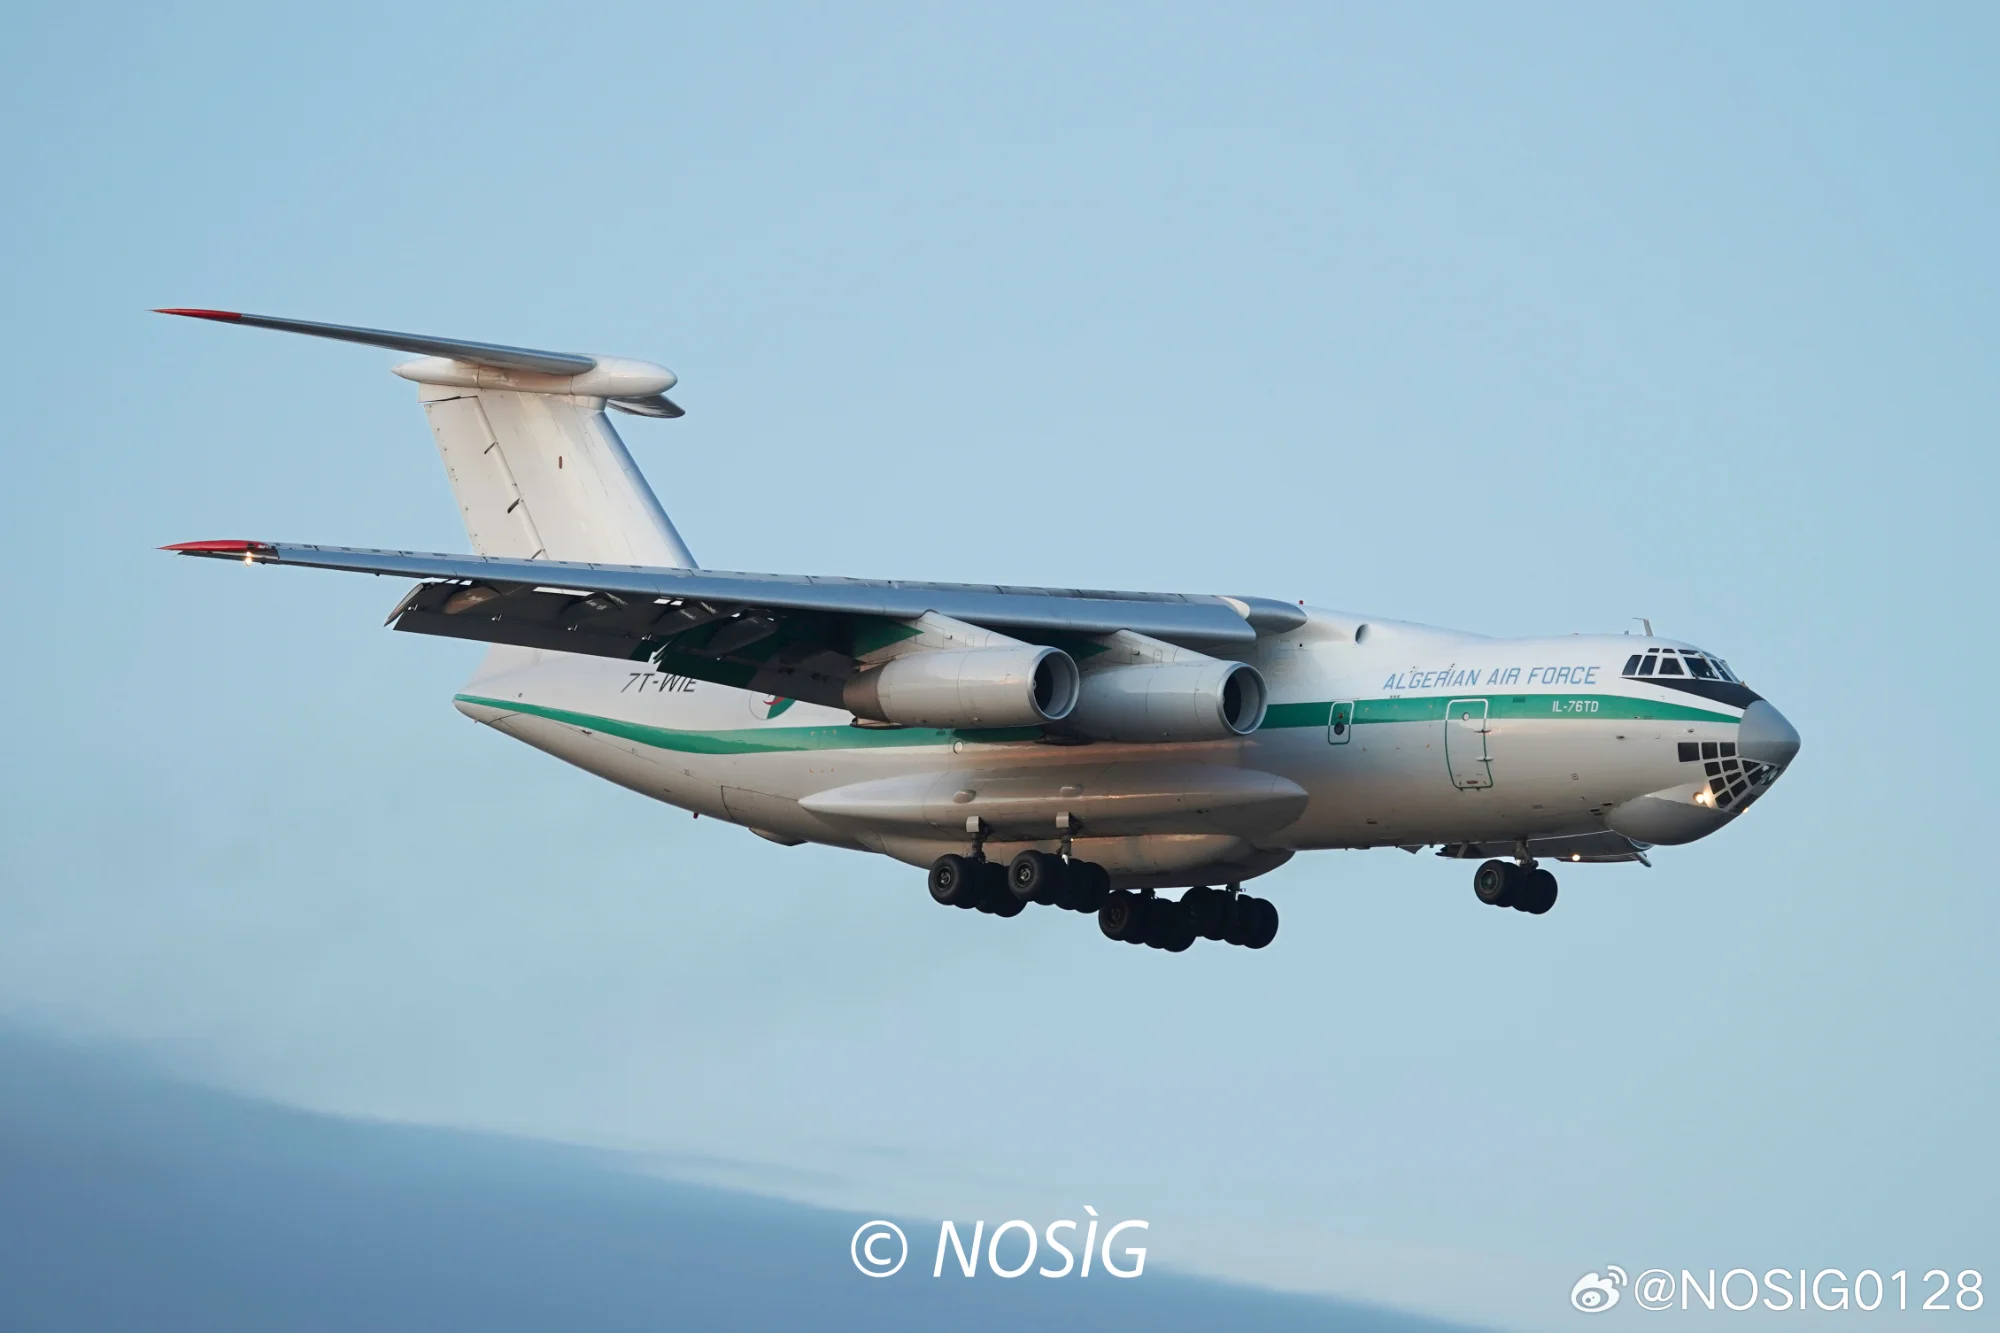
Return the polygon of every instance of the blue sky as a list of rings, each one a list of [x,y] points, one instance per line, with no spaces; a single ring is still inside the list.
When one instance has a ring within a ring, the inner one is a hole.
[[[630,1149],[662,1173],[839,1208],[933,1216],[1094,1206],[1150,1217],[1163,1263],[1521,1328],[1560,1321],[1573,1278],[1601,1265],[1995,1267],[1995,912],[1982,840],[1997,736],[1979,686],[1993,653],[1996,19],[1982,6],[1617,7],[597,9],[575,24],[526,8],[46,8],[14,16],[0,66],[10,484],[0,490],[14,626],[0,672],[17,707],[0,788],[0,1019],[139,1046],[187,1074],[314,1108]],[[1462,866],[1394,852],[1305,856],[1263,882],[1286,924],[1270,951],[1121,951],[1074,918],[968,919],[932,908],[910,869],[823,848],[782,849],[596,782],[464,721],[448,705],[477,650],[379,630],[401,586],[169,560],[159,543],[230,535],[450,550],[465,544],[421,416],[387,354],[157,318],[155,305],[208,305],[661,360],[681,374],[685,420],[620,424],[692,550],[709,567],[1262,594],[1500,634],[1654,627],[1721,652],[1804,732],[1802,760],[1740,826],[1637,867],[1578,868],[1545,919],[1478,909]]]

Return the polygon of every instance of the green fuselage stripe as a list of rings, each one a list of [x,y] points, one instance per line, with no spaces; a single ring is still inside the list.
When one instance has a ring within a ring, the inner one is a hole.
[[[1458,700],[1486,700],[1488,717],[1493,719],[1578,720],[1738,721],[1736,715],[1679,703],[1612,694],[1541,694],[1525,695],[1492,694],[1486,695],[1400,697],[1353,700],[1352,722],[1357,725],[1436,721],[1444,720],[1448,705]],[[1321,727],[1328,725],[1332,701],[1276,704],[1269,706],[1262,729]]]
[[[1035,728],[960,730],[915,727],[875,729],[851,726],[765,727],[712,731],[677,730],[534,704],[460,694],[458,701],[542,718],[666,750],[688,753],[722,755],[935,746],[961,740],[983,743],[1036,740],[1042,734]],[[1352,722],[1357,725],[1443,721],[1449,704],[1461,698],[1486,698],[1489,719],[1735,722],[1735,715],[1676,703],[1616,695],[1495,695],[1479,696],[1434,696],[1354,700]],[[1333,701],[1270,704],[1261,730],[1327,727]]]
[[[812,727],[767,727],[717,731],[676,730],[546,706],[461,694],[458,701],[547,719],[663,749],[688,753],[725,755],[941,745],[959,739],[984,743],[1039,739],[1041,732],[1035,728],[945,730],[934,728],[867,728],[844,725]]]

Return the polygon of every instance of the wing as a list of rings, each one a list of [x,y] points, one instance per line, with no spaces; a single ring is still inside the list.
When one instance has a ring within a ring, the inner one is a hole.
[[[695,679],[839,706],[845,682],[887,648],[923,634],[917,622],[942,617],[1028,641],[1057,644],[1128,631],[1206,652],[1252,645],[1260,633],[1281,631],[1305,623],[1302,609],[1272,599],[805,577],[237,541],[191,542],[165,548],[183,555],[421,579],[388,618],[398,630],[655,663],[662,669]]]

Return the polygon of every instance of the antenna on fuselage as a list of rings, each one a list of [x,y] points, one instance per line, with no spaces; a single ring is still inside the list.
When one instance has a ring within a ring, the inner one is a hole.
[[[1645,635],[1649,638],[1654,637],[1654,633],[1649,619],[1644,617],[1632,617],[1640,622],[1644,630]]]

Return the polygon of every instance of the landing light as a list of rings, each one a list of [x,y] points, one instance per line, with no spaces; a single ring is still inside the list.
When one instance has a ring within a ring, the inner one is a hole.
[[[1580,862],[1581,858],[1580,853],[1572,853],[1572,862]]]

